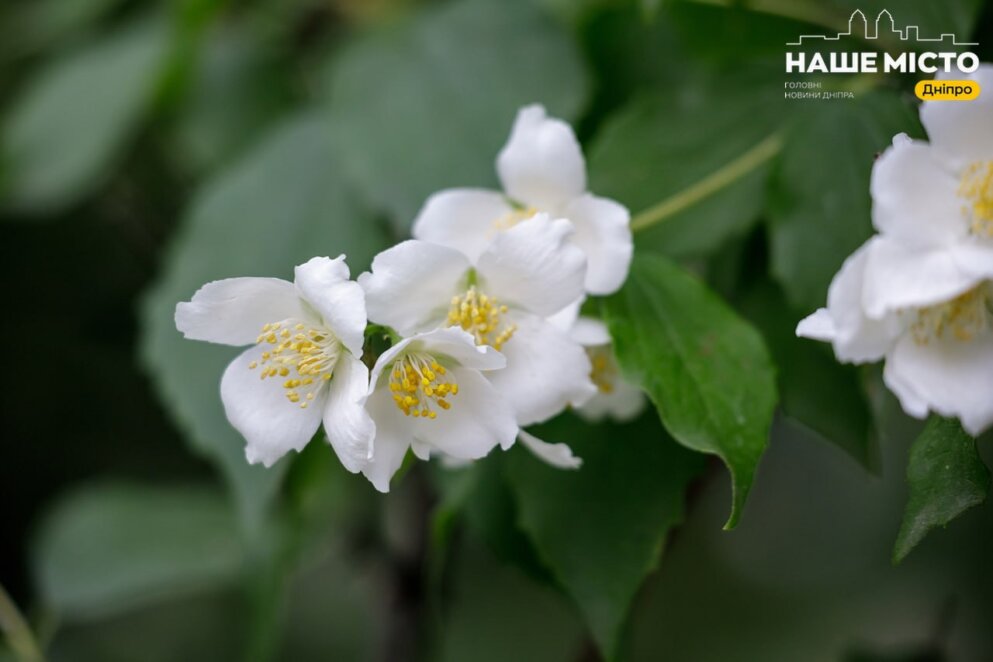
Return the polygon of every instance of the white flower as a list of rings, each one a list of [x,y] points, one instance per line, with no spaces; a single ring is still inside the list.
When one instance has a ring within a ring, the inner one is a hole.
[[[597,422],[607,418],[620,422],[632,421],[642,412],[646,404],[646,398],[641,390],[624,379],[619,367],[610,336],[605,324],[597,319],[579,315],[579,305],[573,305],[549,320],[567,332],[573,340],[585,347],[591,363],[591,379],[597,389],[597,394],[575,410],[578,414],[589,422]]]
[[[925,102],[920,117],[929,134],[930,143],[913,141],[901,134],[878,160],[872,174],[873,222],[879,233],[848,259],[829,289],[828,305],[798,325],[797,334],[832,342],[839,360],[855,362],[874,361],[885,356],[884,380],[909,414],[924,418],[929,411],[959,418],[968,432],[977,435],[993,423],[993,181],[993,94],[971,102]],[[993,88],[993,67],[984,66],[974,75],[984,87]]]
[[[568,405],[580,405],[596,392],[589,378],[590,363],[582,347],[544,319],[581,297],[586,263],[582,251],[569,243],[570,222],[541,215],[499,234],[480,255],[474,268],[466,256],[451,247],[410,239],[377,255],[370,271],[357,279],[366,292],[370,320],[395,328],[404,337],[447,326],[458,326],[471,334],[478,345],[489,345],[506,355],[506,368],[488,373],[487,378],[510,403],[521,426],[547,420]]]
[[[452,189],[439,192],[429,198],[415,220],[412,232],[415,238],[456,248],[475,262],[495,235],[535,216],[536,212],[545,212],[556,218],[566,218],[574,224],[575,232],[571,241],[586,254],[588,267],[585,277],[585,290],[593,294],[609,294],[617,290],[626,279],[632,256],[633,245],[628,210],[615,201],[595,196],[586,191],[586,168],[581,149],[571,128],[563,121],[547,117],[545,109],[539,105],[531,105],[519,111],[509,139],[497,158],[497,170],[506,194],[480,189]]]
[[[412,448],[417,457],[425,461],[434,453],[459,462],[481,458],[498,445],[507,448],[513,443],[518,431],[513,410],[509,404],[480,372],[503,368],[507,360],[491,346],[477,346],[473,336],[459,328],[446,328],[415,335],[402,340],[379,357],[372,371],[370,388],[366,408],[376,423],[375,452],[362,471],[379,491],[388,492],[391,478],[400,466],[408,448]]]
[[[334,260],[319,256],[295,268],[295,283],[273,278],[235,278],[211,282],[199,289],[190,301],[176,305],[176,326],[187,338],[230,345],[254,345],[230,363],[221,380],[221,395],[229,422],[247,439],[246,456],[249,462],[270,466],[291,449],[301,451],[323,422],[328,439],[343,465],[350,471],[359,472],[371,456],[374,425],[361,403],[368,391],[368,368],[360,361],[366,324],[364,295],[360,286],[351,280],[342,255]]]

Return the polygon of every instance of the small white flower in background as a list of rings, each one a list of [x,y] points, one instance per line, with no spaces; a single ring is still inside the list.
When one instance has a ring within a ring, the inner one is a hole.
[[[615,201],[595,196],[586,191],[586,166],[580,146],[571,128],[563,121],[547,117],[545,109],[539,105],[531,105],[519,111],[509,139],[497,158],[497,168],[505,193],[478,189],[450,189],[434,194],[426,203],[415,220],[412,232],[415,238],[455,248],[475,262],[493,238],[501,232],[533,218],[539,211],[570,220],[575,228],[571,241],[585,253],[587,260],[584,288],[588,293],[602,295],[616,291],[626,279],[632,256],[633,245],[628,210]]]
[[[597,319],[578,315],[580,305],[575,305],[550,318],[551,322],[568,333],[572,339],[585,347],[591,363],[591,379],[597,389],[597,394],[575,410],[578,414],[589,422],[597,422],[607,418],[620,422],[633,421],[646,407],[646,399],[642,391],[623,378],[613,348],[612,340],[604,323]]]
[[[230,345],[254,345],[230,363],[221,380],[221,395],[229,422],[247,439],[246,456],[249,462],[270,466],[289,451],[302,449],[323,423],[328,439],[343,465],[350,471],[359,472],[371,458],[375,426],[362,405],[368,390],[369,370],[360,360],[367,320],[363,290],[351,280],[342,255],[334,260],[319,256],[295,268],[295,283],[273,278],[234,278],[207,283],[188,301],[176,305],[176,326],[187,338]]]
[[[519,431],[512,408],[480,371],[500,370],[506,363],[504,356],[490,346],[477,344],[473,336],[460,328],[446,328],[415,335],[402,340],[379,357],[372,371],[369,396],[365,407],[376,423],[375,454],[361,470],[379,491],[387,492],[391,478],[401,465],[408,448],[412,448],[416,456],[425,461],[435,453],[459,462],[480,459],[497,446],[509,448]]]
[[[545,319],[582,297],[585,268],[584,253],[569,242],[570,222],[541,215],[498,234],[473,265],[465,255],[452,248],[419,240],[409,240],[380,253],[373,261],[372,270],[357,279],[365,290],[370,321],[392,327],[404,337],[443,327],[460,327],[471,335],[477,345],[494,347],[506,357],[506,367],[485,374],[500,394],[509,402],[521,427],[549,419],[569,405],[580,406],[597,391],[590,378],[591,365],[582,347]]]
[[[930,411],[959,418],[966,430],[976,436],[993,424],[993,135],[993,95],[987,94],[972,102],[924,102],[920,115],[931,142],[913,141],[901,134],[877,161],[872,174],[873,222],[879,233],[850,257],[832,283],[826,307],[799,324],[797,334],[832,342],[838,359],[853,362],[875,361],[885,356],[884,381],[900,400],[905,412],[922,419]],[[973,75],[984,88],[993,89],[993,67],[985,65]]]

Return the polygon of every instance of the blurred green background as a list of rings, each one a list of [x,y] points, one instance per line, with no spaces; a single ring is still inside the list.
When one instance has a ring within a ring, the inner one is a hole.
[[[883,389],[877,370],[836,366],[827,349],[792,339],[795,321],[823,302],[828,282],[846,255],[868,236],[868,176],[873,157],[899,130],[920,136],[909,79],[849,81],[857,100],[813,105],[783,100],[783,45],[798,34],[842,26],[852,8],[882,9],[882,2],[531,0],[6,0],[0,7],[0,206],[6,338],[2,408],[0,580],[52,660],[597,660],[606,646],[622,660],[993,660],[993,505],[986,503],[930,537],[898,568],[889,559],[904,503],[907,448],[922,426],[906,418]],[[739,528],[722,532],[731,493],[724,469],[678,450],[651,414],[628,426],[577,427],[569,416],[551,426],[588,461],[581,478],[551,474],[518,449],[460,471],[414,466],[385,498],[340,468],[320,443],[268,470],[245,464],[241,441],[224,419],[216,385],[234,350],[185,342],[172,326],[172,307],[208,279],[242,275],[289,277],[293,265],[313,255],[346,253],[356,275],[377,251],[404,237],[423,198],[440,187],[496,185],[493,161],[519,106],[536,101],[574,123],[589,160],[591,189],[642,212],[773,137],[777,151],[752,171],[637,237],[638,252],[664,252],[702,276],[762,331],[779,366],[782,411]],[[993,4],[979,0],[903,0],[890,6],[899,21],[976,37],[983,61],[993,60]],[[685,466],[686,505],[670,506],[658,489]]]

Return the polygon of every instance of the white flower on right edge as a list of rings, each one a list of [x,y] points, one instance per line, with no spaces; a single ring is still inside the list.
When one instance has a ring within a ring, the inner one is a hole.
[[[548,117],[543,106],[531,105],[519,110],[508,141],[497,157],[497,168],[504,192],[465,188],[444,190],[431,196],[420,211],[413,225],[413,238],[456,248],[474,263],[495,236],[544,212],[555,218],[567,218],[576,229],[569,240],[585,253],[587,260],[584,288],[591,294],[604,295],[616,292],[626,279],[632,258],[633,243],[628,209],[617,202],[587,192],[586,164],[581,148],[571,127],[561,120]]]
[[[874,361],[885,357],[884,379],[907,413],[923,419],[929,411],[959,419],[969,434],[978,435],[993,424],[993,94],[987,92],[972,102],[924,102],[920,115],[931,142],[913,141],[901,134],[876,163],[872,175],[873,222],[879,233],[850,257],[830,286],[827,306],[802,321],[796,330],[799,335],[832,342],[838,359],[850,362]],[[993,67],[984,64],[974,75],[984,89],[993,91]]]

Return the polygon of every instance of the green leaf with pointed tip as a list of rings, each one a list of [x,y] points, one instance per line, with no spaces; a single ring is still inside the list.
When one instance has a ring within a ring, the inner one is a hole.
[[[374,253],[385,245],[384,231],[364,214],[342,179],[326,124],[314,113],[303,113],[280,125],[233,167],[208,183],[195,199],[182,228],[167,255],[161,278],[144,299],[142,357],[167,406],[187,431],[192,448],[218,463],[234,489],[247,524],[257,523],[280,481],[286,460],[269,469],[248,464],[244,456],[244,441],[226,420],[219,394],[220,377],[227,363],[241,351],[235,348],[185,340],[175,327],[174,310],[178,301],[188,300],[201,285],[215,279],[243,276],[273,276],[292,279],[293,267],[316,255],[347,255],[353,276],[368,266]]]
[[[614,653],[630,604],[645,577],[655,568],[669,531],[683,520],[685,488],[704,466],[700,458],[680,448],[665,433],[654,416],[648,415],[633,423],[594,425],[567,415],[537,429],[537,435],[552,442],[567,442],[584,463],[576,472],[551,468],[521,448],[505,456],[506,476],[518,507],[520,524],[532,540],[542,560],[580,608],[602,653],[610,660]]]
[[[42,595],[65,618],[75,620],[99,617],[230,582],[241,572],[244,559],[234,512],[219,492],[186,486],[168,488],[118,484],[101,484],[85,487],[63,497],[44,518],[35,547],[35,568]]]
[[[912,445],[907,470],[907,478],[910,494],[894,550],[893,558],[895,563],[902,561],[916,545],[920,543],[930,530],[939,526],[943,527],[965,511],[985,500],[990,488],[990,473],[977,452],[976,441],[963,430],[958,421],[935,417],[931,418],[923,432]]]
[[[719,456],[730,470],[733,487],[732,511],[725,527],[732,528],[738,521],[759,461],[767,445],[777,397],[774,366],[761,335],[702,283],[662,256],[637,256],[625,287],[606,301],[607,320],[619,362],[628,380],[639,385],[650,396],[668,432],[685,447]]]
[[[5,175],[2,205],[22,213],[45,212],[72,204],[99,184],[134,132],[156,89],[168,53],[169,23],[161,16],[132,24],[55,62],[37,77],[16,102],[4,127],[0,149]]]
[[[465,0],[426,10],[412,20],[360,39],[331,61],[329,98],[344,163],[368,199],[390,212],[398,230],[406,233],[419,207],[435,190],[459,186],[495,186],[495,156],[508,135],[518,107],[541,101],[553,115],[574,120],[586,96],[586,83],[578,51],[554,21],[529,2]]]

